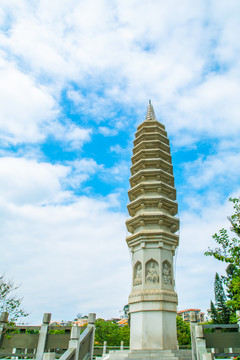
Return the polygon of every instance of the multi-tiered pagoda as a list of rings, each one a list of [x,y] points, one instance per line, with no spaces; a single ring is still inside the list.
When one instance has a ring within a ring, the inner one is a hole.
[[[131,333],[130,350],[161,349],[177,349],[176,327],[177,295],[174,289],[173,258],[179,239],[176,233],[179,228],[179,220],[176,216],[178,209],[178,205],[176,201],[176,190],[174,186],[174,178],[168,137],[164,125],[157,121],[152,104],[149,102],[145,121],[138,126],[135,136],[132,160],[130,183],[128,211],[131,218],[127,220],[126,225],[130,234],[127,238],[127,243],[132,253],[133,276],[132,281],[132,291],[129,297],[129,306]]]

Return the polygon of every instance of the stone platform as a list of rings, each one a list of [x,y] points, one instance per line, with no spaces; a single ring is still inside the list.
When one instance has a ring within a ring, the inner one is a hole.
[[[112,360],[192,360],[192,354],[191,350],[134,350],[130,351],[126,350],[119,350],[117,351],[111,351],[104,357],[101,359]]]

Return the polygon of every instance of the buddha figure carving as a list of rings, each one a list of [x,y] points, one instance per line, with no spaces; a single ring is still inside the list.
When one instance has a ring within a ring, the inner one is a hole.
[[[171,266],[169,262],[167,260],[163,262],[162,275],[163,273],[163,280],[164,284],[172,284],[171,270]]]
[[[138,285],[142,284],[142,265],[139,261],[135,266],[135,275],[133,283],[133,285]]]
[[[156,261],[152,260],[146,264],[146,282],[147,284],[151,284],[158,283],[159,281],[158,264]]]

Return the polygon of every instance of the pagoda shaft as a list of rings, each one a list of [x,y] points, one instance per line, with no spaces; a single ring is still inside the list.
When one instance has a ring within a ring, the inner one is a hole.
[[[138,128],[135,136],[132,160],[129,196],[130,201],[128,208],[130,219],[126,221],[127,228],[130,233],[126,240],[132,254],[133,275],[132,280],[132,291],[129,297],[130,329],[130,350],[163,349],[177,349],[176,323],[177,295],[174,289],[173,258],[179,240],[176,232],[179,228],[179,219],[175,216],[178,211],[169,143],[164,126],[156,120],[155,114],[151,103],[149,103],[146,119]]]

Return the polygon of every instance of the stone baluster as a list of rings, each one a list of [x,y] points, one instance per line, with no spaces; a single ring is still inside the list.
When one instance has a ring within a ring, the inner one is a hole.
[[[71,330],[69,345],[69,349],[73,349],[75,348],[74,360],[78,360],[79,359],[80,345],[79,339],[80,339],[81,328],[77,326],[73,326]]]
[[[43,323],[40,330],[39,336],[37,349],[36,356],[36,360],[43,360],[43,357],[47,339],[48,331],[49,324],[51,319],[51,313],[44,313],[43,318]]]
[[[90,359],[92,359],[93,358],[94,348],[95,330],[95,328],[96,314],[94,313],[89,313],[88,320],[88,328],[92,329],[91,335],[90,350]]]
[[[103,351],[102,356],[105,356],[106,355],[107,347],[107,341],[104,341],[103,346]]]

